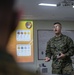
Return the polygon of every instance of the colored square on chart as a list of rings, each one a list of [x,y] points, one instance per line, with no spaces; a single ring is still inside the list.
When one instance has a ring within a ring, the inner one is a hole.
[[[31,34],[30,30],[17,30],[16,33],[16,40],[19,41],[30,41],[31,39]]]
[[[17,56],[31,56],[31,45],[29,44],[17,44],[16,46],[16,50]]]

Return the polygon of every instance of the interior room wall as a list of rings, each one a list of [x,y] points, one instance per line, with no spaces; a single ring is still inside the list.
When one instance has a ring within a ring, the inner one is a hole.
[[[33,34],[34,38],[34,62],[32,63],[19,63],[19,66],[25,69],[32,71],[37,72],[39,65],[39,64],[44,63],[46,63],[46,65],[50,67],[50,73],[52,68],[51,69],[51,65],[52,61],[48,62],[47,63],[43,60],[38,60],[38,52],[37,39],[37,30],[40,29],[47,29],[52,30],[53,26],[53,23],[56,22],[60,22],[62,25],[62,29],[65,30],[74,30],[74,22],[72,21],[58,21],[54,20],[56,21],[43,20],[36,20],[32,21],[34,22],[34,36]]]

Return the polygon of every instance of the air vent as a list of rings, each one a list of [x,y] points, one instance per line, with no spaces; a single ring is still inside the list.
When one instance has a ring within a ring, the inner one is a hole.
[[[48,69],[46,68],[42,68],[42,73],[48,73]]]

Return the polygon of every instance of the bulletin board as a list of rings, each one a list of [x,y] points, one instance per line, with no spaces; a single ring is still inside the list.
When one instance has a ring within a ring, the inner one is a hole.
[[[54,34],[52,30],[44,29],[41,29],[37,30],[37,44],[38,48],[37,46],[38,50],[38,60],[44,60],[45,58],[45,53],[46,47],[48,40],[54,36]]]
[[[34,57],[33,43],[33,21],[27,21],[21,20],[23,21],[20,21],[18,26],[14,32],[12,34],[8,43],[7,48],[8,52],[12,54],[17,62],[33,62],[34,60],[33,56]]]

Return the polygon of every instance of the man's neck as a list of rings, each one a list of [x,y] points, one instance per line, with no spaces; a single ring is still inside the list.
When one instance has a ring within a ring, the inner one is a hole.
[[[55,34],[56,37],[58,37],[62,34],[60,32],[59,34]]]

